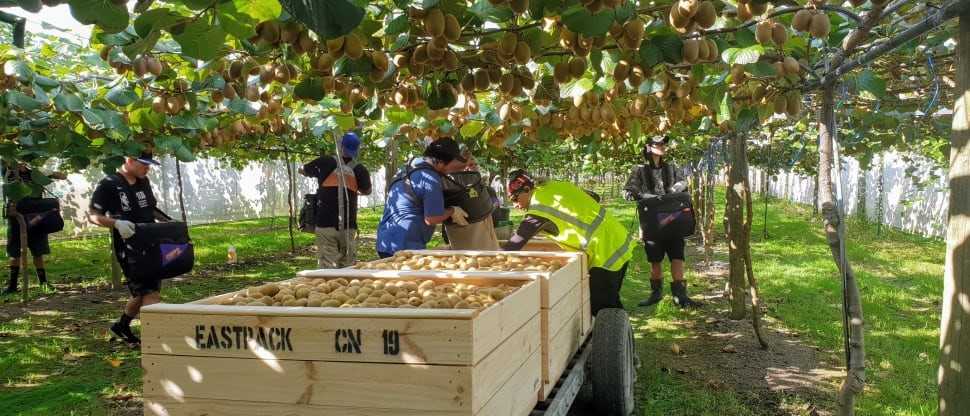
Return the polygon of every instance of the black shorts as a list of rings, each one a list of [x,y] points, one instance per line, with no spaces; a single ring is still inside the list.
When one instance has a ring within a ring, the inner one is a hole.
[[[18,223],[13,219],[8,219],[7,238],[7,246],[6,246],[8,257],[13,258],[19,258],[21,254],[20,227]],[[28,231],[27,239],[28,243],[28,247],[32,256],[36,257],[50,254],[50,248],[48,234]]]
[[[663,240],[658,241],[644,240],[644,245],[647,258],[650,263],[659,263],[663,261],[665,256],[671,260],[685,260],[685,240],[682,238],[677,238],[673,239]]]

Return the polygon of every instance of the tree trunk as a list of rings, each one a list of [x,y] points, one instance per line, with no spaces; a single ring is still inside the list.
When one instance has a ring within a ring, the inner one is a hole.
[[[183,184],[180,166],[180,162],[176,157],[176,169],[178,184],[178,199],[180,207],[181,213],[182,222],[187,223],[187,214],[185,208],[183,194]]]
[[[739,320],[745,318],[746,314],[745,302],[746,290],[746,281],[744,255],[745,237],[743,222],[743,205],[746,191],[743,165],[745,140],[740,132],[735,132],[728,138],[728,150],[729,164],[725,212],[725,227],[729,251],[729,297],[731,308],[729,315],[730,319]]]
[[[857,195],[856,202],[857,216],[864,225],[867,221],[867,209],[866,205],[867,199],[867,175],[860,163],[857,185]]]
[[[949,181],[950,192],[947,240],[940,347],[939,382],[939,416],[963,415],[970,407],[970,332],[968,328],[970,324],[970,13],[965,13],[960,18],[957,48],[957,63],[956,76],[958,97],[954,107],[951,141]]]
[[[843,282],[843,322],[845,342],[847,370],[846,378],[843,382],[838,395],[840,414],[844,416],[853,415],[855,396],[863,391],[865,380],[865,362],[863,336],[864,324],[859,290],[851,267],[844,255],[844,224],[841,211],[834,201],[832,172],[834,155],[834,146],[833,142],[836,131],[834,107],[834,85],[825,85],[821,93],[822,102],[819,118],[820,144],[819,148],[818,191],[820,207],[822,213],[827,241],[835,261],[841,273]]]
[[[21,271],[22,281],[22,301],[25,305],[29,300],[29,274],[27,269],[28,265],[27,258],[28,252],[28,237],[26,220],[23,215],[16,210],[16,203],[14,203],[11,208],[12,212],[11,214],[17,222],[19,227],[20,250],[19,265]]]
[[[294,228],[294,179],[292,163],[291,162],[289,152],[285,152],[285,161],[287,170],[288,184],[288,228],[291,246],[291,254],[296,252],[294,232],[293,228]]]
[[[398,143],[397,140],[392,139],[388,145],[388,159],[384,165],[385,171],[384,175],[385,177],[385,200],[391,184],[398,169],[397,164]]]
[[[706,209],[706,234],[705,257],[709,263],[713,256],[713,247],[716,237],[714,232],[715,226],[716,206],[715,195],[716,197],[715,188],[717,171],[712,166],[707,169],[704,186]]]
[[[751,189],[748,177],[748,169],[746,152],[745,152],[740,164],[744,174],[743,186],[745,190],[744,194],[745,206],[745,222],[743,226],[744,234],[742,241],[743,245],[742,249],[743,257],[751,301],[752,319],[753,330],[759,343],[763,349],[768,349],[769,345],[762,333],[761,328],[761,316],[760,297],[756,279],[754,275],[750,246],[751,236],[751,230],[753,222],[753,205]],[[747,150],[742,147],[742,151]]]

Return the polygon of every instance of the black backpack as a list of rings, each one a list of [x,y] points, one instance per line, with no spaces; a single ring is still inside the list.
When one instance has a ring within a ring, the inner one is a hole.
[[[124,241],[125,258],[123,266],[127,277],[133,280],[142,280],[167,279],[190,272],[194,265],[194,248],[188,233],[187,223],[174,221],[157,223],[135,223],[136,233],[130,238]]]
[[[479,172],[469,171],[467,172],[457,172],[442,176],[442,187],[445,206],[457,206],[462,208],[468,215],[467,221],[472,224],[481,221],[491,215],[495,208],[495,204],[491,190],[484,182]]]
[[[413,159],[407,162],[406,166],[400,169],[396,174],[387,188],[389,190],[398,182],[403,181],[405,190],[404,196],[414,203],[420,202],[413,188],[410,177],[414,173],[418,171],[425,170],[432,172],[440,178],[441,176],[429,163],[423,162],[416,166],[412,166]]]
[[[638,205],[640,223],[646,239],[656,241],[688,237],[694,234],[696,226],[696,221],[689,192],[685,192],[665,194],[661,199],[641,200]]]

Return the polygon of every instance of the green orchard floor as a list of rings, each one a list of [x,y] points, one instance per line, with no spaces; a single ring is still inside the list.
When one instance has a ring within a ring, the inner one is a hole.
[[[649,270],[641,248],[629,269],[622,295],[637,333],[637,347],[642,363],[637,384],[638,415],[822,415],[834,412],[834,397],[842,372],[840,282],[817,220],[810,220],[811,208],[773,201],[768,212],[768,239],[762,238],[763,205],[757,203],[752,245],[754,265],[767,313],[766,332],[772,349],[759,350],[748,321],[726,320],[727,303],[721,295],[726,281],[726,255],[723,242],[718,240],[710,263],[690,242],[688,277],[692,294],[708,305],[699,311],[681,311],[672,305],[669,294],[656,308],[636,308],[636,303],[647,295]],[[24,308],[18,296],[0,296],[0,407],[5,415],[96,415],[141,414],[140,353],[107,341],[107,326],[116,319],[127,296],[126,290],[110,290],[107,240],[103,237],[54,242],[47,266],[58,293],[33,292],[31,302]],[[866,320],[867,378],[871,381],[859,403],[859,415],[933,415],[937,413],[935,377],[945,243],[895,232],[876,233],[874,226],[854,223],[849,226],[848,253],[860,283]],[[286,218],[241,221],[192,227],[198,261],[194,274],[165,284],[162,296],[168,302],[185,302],[263,282],[290,278],[295,271],[315,266],[311,234],[296,233],[297,253],[291,254]],[[363,236],[359,257],[364,260],[375,258],[373,235],[381,211],[366,208],[359,214]],[[635,227],[633,205],[618,201],[610,206],[630,228]],[[234,266],[224,265],[228,246],[235,245],[241,263]]]

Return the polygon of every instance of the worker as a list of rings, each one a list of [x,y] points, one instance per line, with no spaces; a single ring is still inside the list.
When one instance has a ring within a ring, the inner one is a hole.
[[[462,157],[468,161],[463,171],[448,174],[443,177],[443,193],[446,206],[458,206],[467,213],[467,225],[459,225],[450,219],[443,224],[445,237],[453,250],[485,250],[496,251],[500,249],[492,217],[492,213],[498,205],[498,199],[493,189],[487,185],[480,172],[476,161],[469,151],[464,151]]]
[[[442,187],[442,175],[460,171],[464,169],[467,160],[463,158],[458,144],[453,138],[445,137],[428,144],[422,157],[411,160],[396,176],[389,187],[387,200],[381,221],[378,226],[376,247],[379,257],[384,258],[392,256],[398,251],[412,249],[424,249],[433,235],[437,225],[449,219],[460,225],[467,225],[467,213],[459,207],[445,205]]]
[[[318,184],[316,196],[315,223],[314,229],[318,251],[318,268],[342,268],[355,264],[358,230],[357,217],[358,195],[370,195],[372,187],[368,169],[356,161],[361,141],[355,132],[347,132],[341,139],[339,152],[341,157],[339,161],[336,155],[325,155],[306,164],[298,171],[303,175],[315,178]]]
[[[591,310],[594,315],[603,308],[623,308],[620,292],[628,264],[633,256],[632,236],[616,218],[583,189],[571,183],[559,181],[536,181],[525,170],[516,170],[510,174],[508,186],[508,197],[515,207],[526,211],[525,218],[509,240],[502,246],[503,250],[521,250],[531,238],[541,232],[546,234],[564,250],[584,252],[588,257],[590,282]]]
[[[20,205],[26,205],[32,201],[41,199],[44,190],[43,186],[35,182],[34,175],[41,175],[51,179],[64,180],[67,176],[59,172],[54,172],[49,175],[40,174],[29,167],[26,163],[18,162],[15,167],[9,167],[4,163],[4,179],[7,184],[19,183],[30,187],[31,191],[30,195],[22,199]],[[18,287],[22,253],[20,229],[19,222],[11,215],[7,215],[7,254],[10,259],[8,285],[2,294],[10,294],[19,291]],[[45,232],[40,231],[38,227],[27,227],[27,245],[31,255],[40,285],[49,291],[53,289],[47,278],[44,256],[50,254],[49,235]],[[9,213],[15,207],[16,201],[10,201],[6,208]]]
[[[686,183],[677,168],[664,157],[670,142],[670,136],[652,137],[641,152],[645,163],[634,168],[624,188],[626,200],[638,201],[638,212],[646,255],[651,265],[651,273],[650,277],[651,293],[648,298],[640,302],[638,306],[651,306],[659,302],[663,297],[663,261],[665,257],[669,258],[672,278],[671,290],[675,304],[682,308],[696,308],[702,304],[689,298],[684,274],[685,256],[685,241],[682,235],[651,235],[647,232],[648,224],[656,215],[655,208],[667,198],[686,191]]]
[[[160,165],[149,150],[136,157],[128,157],[116,173],[107,176],[98,183],[91,198],[88,219],[93,224],[112,229],[112,241],[116,257],[126,278],[126,285],[131,295],[119,319],[110,328],[112,334],[134,347],[140,346],[140,339],[131,331],[130,322],[138,316],[141,307],[160,302],[161,279],[133,278],[131,267],[125,259],[125,241],[136,233],[136,223],[151,223],[164,219],[156,208],[157,202],[147,175],[151,167]]]

